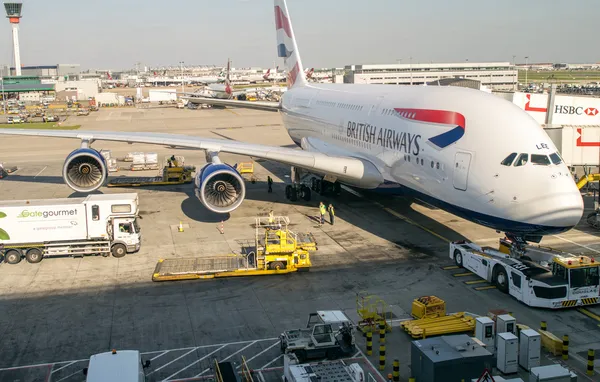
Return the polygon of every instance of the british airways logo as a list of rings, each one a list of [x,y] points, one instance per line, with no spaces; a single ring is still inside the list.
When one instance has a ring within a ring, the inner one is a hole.
[[[418,156],[421,150],[421,134],[413,134],[392,129],[380,128],[370,124],[353,121],[348,121],[346,132],[347,137],[378,145],[383,147]],[[438,150],[440,150],[456,142],[464,135],[466,123],[463,115],[452,111],[421,109],[395,108],[396,116],[403,119],[433,124],[450,125],[450,129],[440,134],[438,134],[428,139],[428,143]]]
[[[395,110],[399,115],[399,117],[420,122],[431,123],[451,126],[450,130],[438,135],[429,138],[428,142],[437,149],[442,149],[458,141],[465,134],[466,122],[465,117],[461,114],[456,112],[443,110],[418,109],[406,108],[395,108]]]

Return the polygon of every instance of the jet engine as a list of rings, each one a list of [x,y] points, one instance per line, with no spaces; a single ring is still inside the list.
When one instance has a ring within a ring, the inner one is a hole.
[[[105,157],[94,149],[88,148],[80,148],[72,152],[67,156],[63,168],[63,178],[68,186],[75,191],[85,193],[91,192],[101,187],[107,179],[108,172]]]
[[[245,184],[243,179],[237,171],[232,167],[226,164],[220,163],[209,163],[202,168],[197,174],[195,181],[195,194],[207,209],[217,213],[228,213],[238,208],[245,198]]]

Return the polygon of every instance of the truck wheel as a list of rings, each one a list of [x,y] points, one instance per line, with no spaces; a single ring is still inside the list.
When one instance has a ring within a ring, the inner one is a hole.
[[[498,266],[495,272],[494,283],[498,289],[504,293],[508,293],[508,278],[505,269],[500,266]]]
[[[16,250],[9,250],[5,252],[5,261],[9,264],[18,264],[21,260],[21,255],[20,251]]]
[[[269,269],[274,270],[282,270],[285,268],[283,263],[278,261],[274,262],[271,262],[269,265]]]
[[[463,268],[463,261],[462,254],[460,250],[456,249],[454,252],[454,257],[455,263],[458,267]]]
[[[30,263],[38,263],[43,260],[43,256],[42,251],[41,251],[37,248],[32,248],[27,251],[25,256],[27,261]]]
[[[118,258],[120,258],[126,255],[127,251],[126,252],[126,247],[122,244],[116,244],[112,246],[112,250],[111,250],[113,257]]]

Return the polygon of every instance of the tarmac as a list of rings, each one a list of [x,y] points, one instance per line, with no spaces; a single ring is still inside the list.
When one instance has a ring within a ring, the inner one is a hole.
[[[230,361],[241,367],[242,356],[264,380],[280,379],[283,364],[278,337],[283,330],[305,327],[309,314],[318,310],[341,310],[357,322],[357,293],[377,295],[386,303],[393,315],[394,329],[386,336],[387,358],[385,369],[380,373],[377,334],[372,357],[365,356],[365,339],[357,336],[358,351],[348,362],[358,362],[374,380],[385,381],[395,359],[400,360],[400,381],[409,380],[411,338],[398,327],[400,322],[410,318],[412,300],[420,296],[435,295],[445,300],[448,312],[469,312],[482,315],[495,308],[512,312],[518,322],[537,329],[543,319],[558,337],[568,333],[570,340],[568,367],[579,373],[580,381],[597,380],[584,375],[587,350],[593,348],[600,355],[600,307],[554,311],[530,308],[486,284],[464,283],[478,278],[471,275],[459,276],[449,256],[448,241],[465,239],[492,246],[503,235],[429,206],[415,204],[398,197],[388,197],[346,189],[338,199],[314,198],[309,202],[288,202],[283,193],[290,180],[288,167],[259,159],[255,163],[256,183],[247,182],[247,198],[240,208],[225,216],[208,212],[194,196],[192,185],[136,188],[100,188],[101,193],[136,192],[140,195],[142,250],[124,257],[49,258],[39,263],[0,264],[0,381],[82,381],[81,371],[92,354],[116,349],[136,349],[152,362],[147,381],[203,380],[211,378],[214,359]],[[239,251],[238,239],[254,239],[253,223],[256,215],[266,215],[272,208],[277,215],[289,216],[292,230],[313,233],[319,245],[310,272],[276,276],[154,283],[150,280],[158,259],[217,255]],[[164,132],[293,147],[277,113],[235,109],[180,110],[170,107],[104,109],[84,117],[72,117],[67,123],[82,124],[82,130]],[[20,168],[0,181],[0,200],[73,197],[80,196],[65,185],[60,174],[65,156],[80,145],[76,140],[12,137],[3,137],[0,161]],[[598,256],[600,249],[599,233],[586,225],[585,218],[579,226],[564,234],[544,238],[541,244],[571,252]],[[158,152],[160,160],[173,154],[185,156],[185,163],[201,167],[205,162],[203,151],[177,150],[153,145],[95,142],[94,149],[111,149],[113,157],[124,157],[129,151]],[[336,207],[336,224],[319,227],[316,219],[319,200]],[[123,168],[110,176],[154,176],[158,171],[128,172],[126,162],[118,162]],[[222,161],[232,164],[251,159],[242,156],[221,154]],[[267,193],[266,176],[274,178],[273,193]],[[542,363],[564,363],[559,358],[544,356]],[[176,230],[181,221],[185,232]]]

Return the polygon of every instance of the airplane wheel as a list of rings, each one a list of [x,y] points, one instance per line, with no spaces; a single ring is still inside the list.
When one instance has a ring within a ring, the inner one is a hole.
[[[298,200],[298,191],[295,187],[291,187],[290,198],[291,201],[294,202]]]
[[[312,191],[316,191],[316,183],[317,179],[315,178],[311,178],[311,189]]]
[[[456,249],[454,253],[454,257],[455,263],[458,267],[463,268],[463,263],[462,254],[460,250]]]
[[[286,199],[290,200],[291,198],[291,193],[292,187],[291,185],[287,185],[285,189],[285,193]]]
[[[337,181],[334,185],[334,195],[336,196],[340,196],[341,194],[341,184],[338,182]]]
[[[307,187],[305,185],[303,194],[302,196],[305,201],[310,201],[311,199],[311,190]]]
[[[319,179],[317,179],[315,183],[315,192],[319,193],[319,195],[322,191],[322,181]]]

